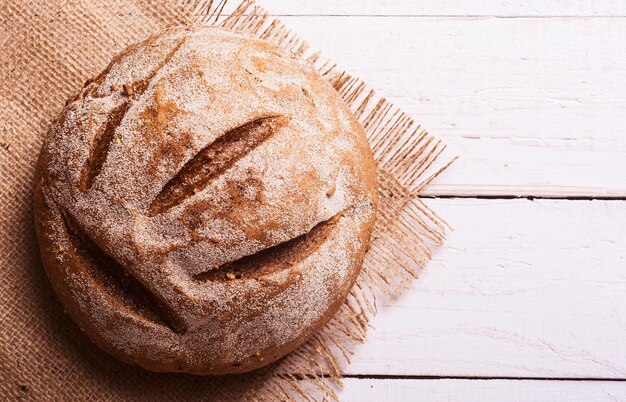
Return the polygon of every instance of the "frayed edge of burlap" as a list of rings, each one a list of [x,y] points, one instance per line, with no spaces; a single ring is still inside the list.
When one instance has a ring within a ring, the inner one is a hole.
[[[338,400],[336,389],[341,386],[342,365],[349,362],[354,345],[364,342],[371,318],[376,314],[376,294],[380,293],[391,301],[409,286],[432,256],[431,245],[441,245],[450,226],[417,197],[420,191],[456,159],[452,159],[438,168],[435,163],[447,147],[441,141],[428,134],[414,120],[366,85],[361,79],[352,76],[310,50],[308,44],[252,0],[244,0],[228,15],[222,15],[228,0],[190,0],[182,3],[200,23],[239,31],[270,42],[287,52],[310,63],[339,93],[365,130],[378,167],[379,189],[379,206],[377,220],[369,250],[366,254],[361,274],[345,302],[330,322],[298,349],[260,374],[262,380],[247,397],[260,400],[289,400],[296,397],[308,400],[321,396],[325,399]]]

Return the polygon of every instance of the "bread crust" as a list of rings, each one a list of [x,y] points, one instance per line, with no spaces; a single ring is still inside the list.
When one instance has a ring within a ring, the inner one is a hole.
[[[245,372],[267,365],[295,349],[332,317],[350,291],[360,270],[373,227],[377,203],[376,165],[362,129],[334,89],[308,65],[283,53],[269,43],[223,29],[198,27],[167,30],[125,50],[96,78],[87,82],[78,95],[70,99],[50,130],[41,151],[35,181],[35,223],[44,268],[57,295],[72,318],[94,343],[118,359],[153,371],[219,375]]]

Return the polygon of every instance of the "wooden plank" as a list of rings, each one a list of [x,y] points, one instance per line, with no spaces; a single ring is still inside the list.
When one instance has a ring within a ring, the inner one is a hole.
[[[422,195],[485,196],[527,196],[550,197],[603,197],[626,198],[626,143],[622,140],[604,140],[596,138],[567,139],[506,137],[494,138],[479,136],[446,136],[445,140],[450,147],[448,154],[456,154],[461,157],[441,176],[422,191]]]
[[[447,379],[437,380],[389,379],[358,379],[350,378],[344,380],[344,388],[340,393],[341,400],[346,402],[353,401],[357,402],[368,401],[401,401],[448,402],[453,401],[474,402],[528,401],[539,402],[564,401],[578,401],[611,402],[626,400],[626,382],[570,381],[538,381],[522,380],[518,381],[502,380],[453,380]]]
[[[432,261],[412,288],[392,304],[379,300],[379,310],[365,344],[357,346],[351,364],[345,368],[348,374],[391,375],[580,378],[626,378],[626,236],[626,201],[432,199],[427,203],[455,228],[444,246],[436,252]]]
[[[363,79],[419,121],[431,132],[445,138],[452,152],[460,156],[459,161],[427,189],[428,195],[528,195],[537,196],[626,197],[626,169],[622,166],[626,156],[626,90],[626,53],[623,49],[626,25],[621,18],[532,18],[498,19],[494,18],[300,17],[283,17],[284,22],[341,66]]]
[[[620,0],[588,1],[584,2],[560,1],[553,1],[549,2],[540,0],[523,1],[519,0],[513,1],[488,0],[477,2],[470,2],[462,0],[422,0],[418,1],[410,0],[344,0],[340,1],[330,0],[311,1],[307,0],[262,0],[258,3],[274,14],[281,15],[340,15],[361,16],[365,15],[388,16],[398,15],[407,16],[448,16],[452,15],[469,16],[504,16],[508,17],[531,16],[622,16],[626,15],[626,1]]]

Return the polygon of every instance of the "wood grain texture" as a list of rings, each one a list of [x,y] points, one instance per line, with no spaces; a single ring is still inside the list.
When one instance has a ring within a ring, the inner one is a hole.
[[[346,369],[348,374],[397,375],[571,378],[626,378],[626,201],[508,200],[445,199],[428,201],[429,206],[443,215],[455,229],[411,290],[391,304],[379,299],[379,315],[371,322],[375,329],[368,334],[367,343],[359,346]]]
[[[517,0],[486,0],[478,2],[470,2],[463,0],[349,0],[320,0],[316,1],[304,0],[262,0],[263,7],[276,15],[301,15],[305,16],[334,15],[359,16],[442,16],[495,16],[508,17],[531,16],[545,17],[558,16],[626,16],[626,0],[565,1],[567,0],[552,1],[532,0],[527,1]]]
[[[451,402],[455,401],[470,402],[520,402],[524,401],[543,402],[566,401],[575,402],[612,402],[626,400],[626,382],[566,381],[538,381],[524,380],[518,381],[496,380],[453,380],[449,379],[439,380],[385,379],[359,379],[349,378],[344,380],[345,387],[339,394],[344,402],[380,401]]]
[[[488,18],[444,17],[302,17],[283,17],[284,22],[339,64],[360,77],[418,120],[430,132],[443,137],[460,159],[444,174],[425,190],[424,194],[473,196],[480,195],[611,197],[626,197],[626,171],[622,164],[626,157],[626,91],[626,54],[621,43],[626,35],[626,24],[622,18]]]

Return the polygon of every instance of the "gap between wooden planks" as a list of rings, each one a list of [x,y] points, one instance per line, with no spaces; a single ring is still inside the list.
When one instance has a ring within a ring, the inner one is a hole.
[[[364,401],[368,400],[383,401],[417,401],[440,402],[458,401],[471,402],[532,401],[537,402],[546,401],[580,401],[611,402],[626,400],[626,382],[570,381],[498,380],[479,381],[467,380],[429,380],[369,379],[345,379],[345,387],[341,394],[342,400],[347,401]]]

